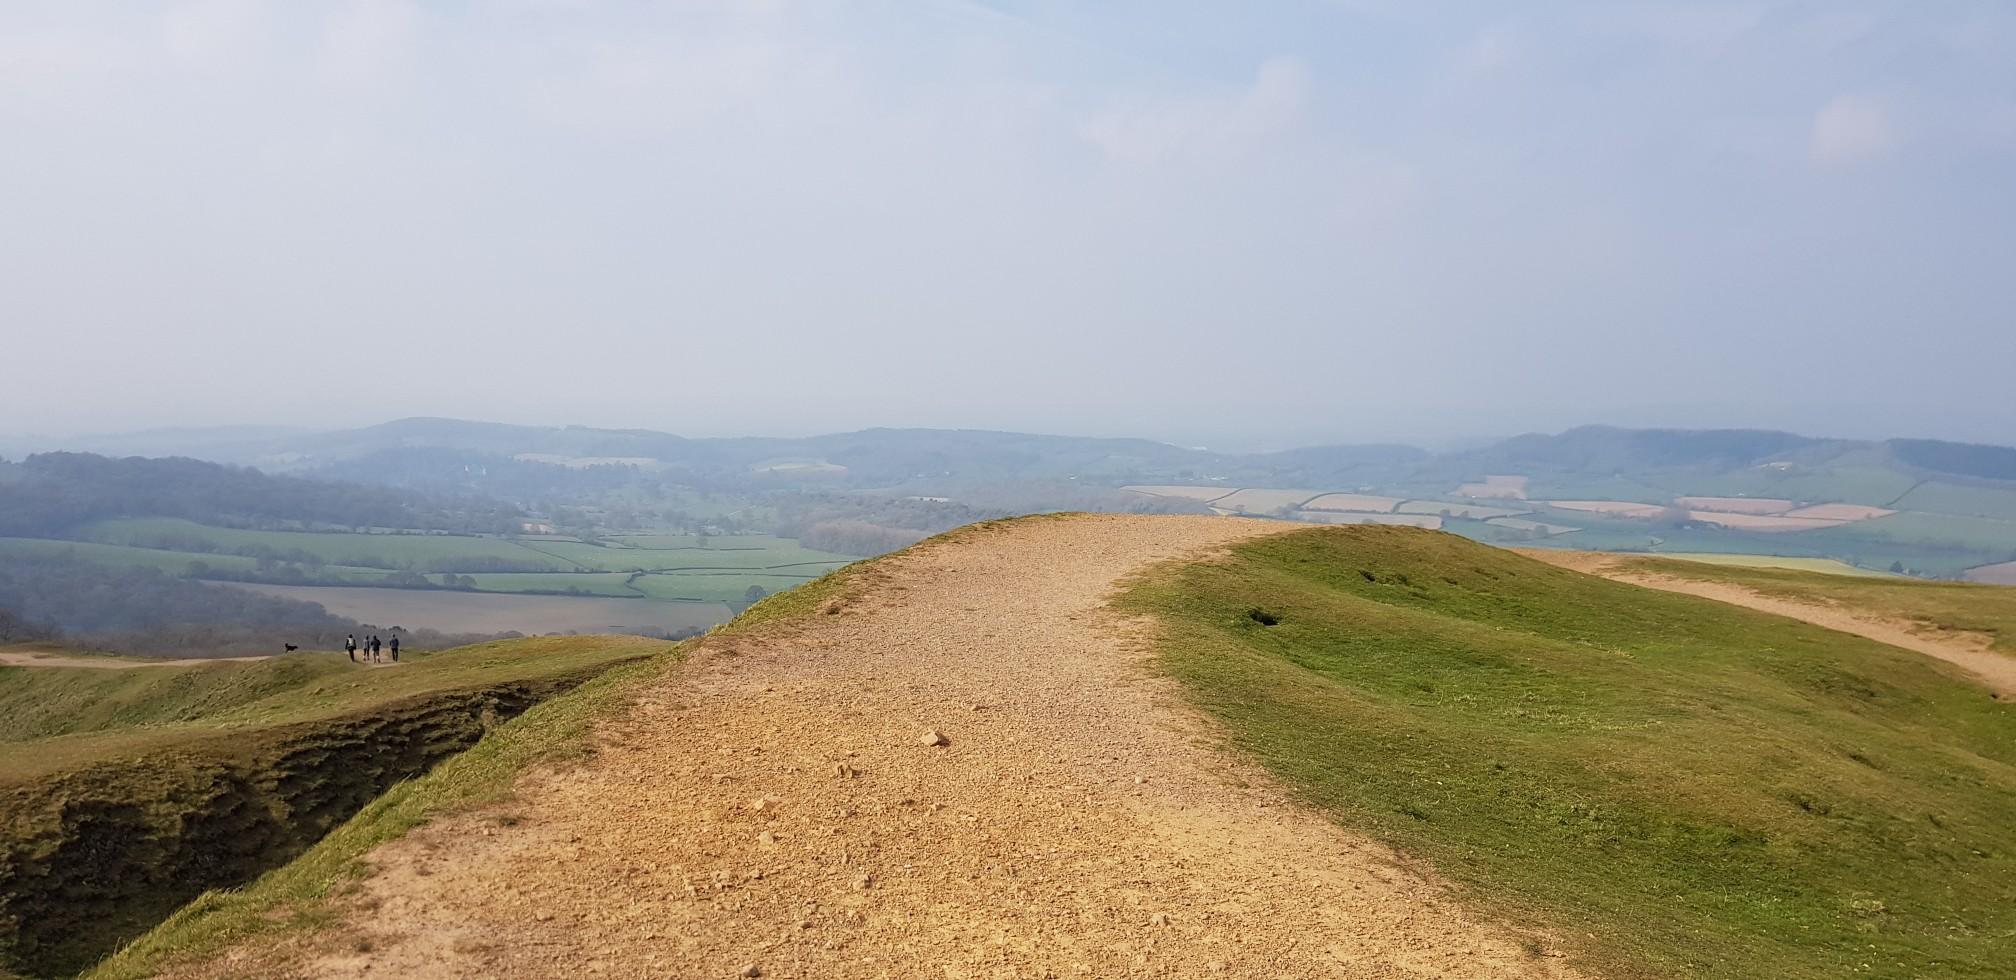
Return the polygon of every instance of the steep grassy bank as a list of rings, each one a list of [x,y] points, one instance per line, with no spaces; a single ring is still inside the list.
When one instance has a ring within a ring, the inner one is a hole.
[[[1199,705],[1223,721],[1234,740],[1327,812],[1428,860],[1490,910],[1552,928],[1562,943],[1608,977],[2003,977],[2016,929],[2016,850],[2008,846],[2016,807],[2016,713],[1938,663],[1909,652],[1720,604],[1608,582],[1441,534],[1394,526],[1308,531],[1238,546],[1226,561],[1169,568],[1134,586],[1121,602],[1164,622],[1163,662]]]
[[[475,744],[490,730],[556,694],[572,689],[617,662],[664,652],[670,645],[636,638],[597,637],[511,641],[437,654],[397,668],[365,669],[328,655],[257,662],[117,670],[22,668],[0,669],[0,733],[9,740],[0,770],[0,967],[42,976],[76,972],[136,936],[206,889],[239,885],[295,857],[380,794]]]

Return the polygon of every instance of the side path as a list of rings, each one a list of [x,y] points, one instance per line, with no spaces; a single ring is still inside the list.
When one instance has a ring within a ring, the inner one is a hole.
[[[242,662],[269,659],[270,655],[207,658],[188,658],[165,660],[148,660],[142,659],[124,660],[111,657],[82,657],[30,652],[0,652],[0,666],[43,668],[124,669],[185,666],[225,662]]]
[[[1909,622],[1837,606],[1815,604],[1766,594],[1732,584],[1697,580],[1630,569],[1625,563],[1628,557],[1608,553],[1520,549],[1522,554],[1566,568],[1640,586],[1701,597],[1802,621],[1834,631],[1856,635],[1946,661],[1970,672],[2000,698],[2016,698],[2016,658],[1991,650],[1989,638],[1982,634],[1936,635],[1922,631]]]
[[[1216,751],[1210,725],[1147,667],[1144,628],[1104,609],[1118,581],[1158,561],[1196,555],[1293,525],[1225,518],[1095,516],[1023,521],[977,532],[884,563],[859,600],[782,635],[712,638],[624,721],[606,726],[591,762],[524,780],[512,804],[431,824],[372,856],[376,869],[332,931],[275,946],[238,950],[188,976],[607,977],[1576,977],[1561,960],[1533,953],[1536,939],[1467,914],[1427,872],[1295,805],[1261,770]]]

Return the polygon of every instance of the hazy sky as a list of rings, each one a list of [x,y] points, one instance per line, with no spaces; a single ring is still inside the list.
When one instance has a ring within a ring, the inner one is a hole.
[[[661,428],[690,434],[799,433],[878,425],[935,425],[1149,436],[1231,445],[1504,433],[1588,423],[1773,426],[1834,435],[1917,434],[2016,442],[2016,7],[2006,2],[1875,3],[967,2],[88,2],[0,3],[0,430],[58,433],[217,423],[350,425],[412,415]]]

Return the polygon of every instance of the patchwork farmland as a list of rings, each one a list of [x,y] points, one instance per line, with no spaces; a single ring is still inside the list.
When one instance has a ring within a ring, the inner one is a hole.
[[[1326,524],[1401,524],[1444,530],[1495,544],[1723,556],[1722,560],[1794,567],[1823,567],[2016,584],[2016,521],[1993,515],[2016,515],[2016,496],[2003,491],[1928,483],[1916,488],[1899,488],[1891,506],[1781,496],[1716,494],[1666,494],[1628,481],[1580,485],[1584,492],[1619,495],[1543,497],[1544,491],[1579,488],[1535,484],[1522,475],[1502,474],[1452,487],[1410,487],[1428,493],[1406,496],[1397,487],[1321,489],[1179,485],[1129,485],[1123,489],[1144,495],[1202,501],[1217,512]],[[1967,513],[1913,511],[1899,505],[1908,500],[1926,501]]]
[[[0,538],[0,556],[81,560],[120,567],[152,569],[167,575],[230,584],[322,604],[328,611],[365,622],[462,632],[682,631],[714,625],[760,596],[789,589],[852,562],[854,557],[802,547],[793,539],[764,535],[619,535],[593,541],[553,536],[498,537],[436,533],[251,530],[210,526],[179,519],[139,518],[100,521],[81,527],[73,540]]]

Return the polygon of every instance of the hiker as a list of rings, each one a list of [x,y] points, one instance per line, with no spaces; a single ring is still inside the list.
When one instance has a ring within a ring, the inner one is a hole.
[[[346,635],[345,648],[351,662],[355,663],[357,660],[358,642],[354,634]]]
[[[371,662],[374,664],[380,662],[380,653],[381,643],[380,638],[374,634],[369,637],[369,645]]]
[[[391,658],[392,663],[399,662],[400,640],[396,633],[390,637],[389,645]]]

